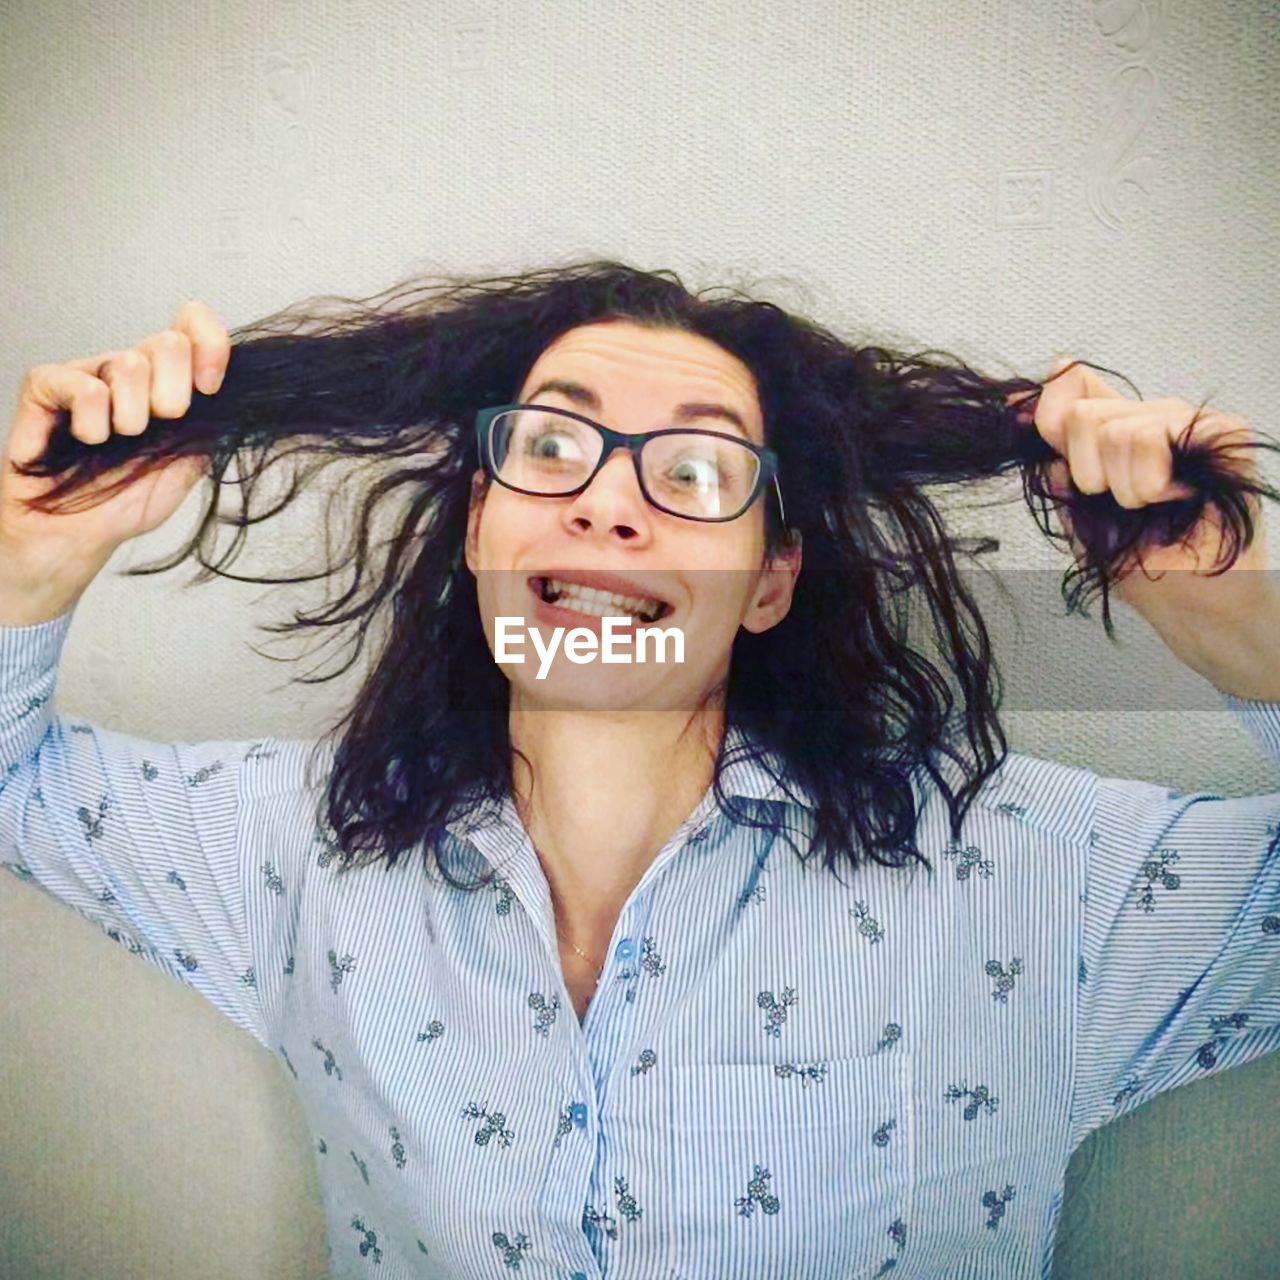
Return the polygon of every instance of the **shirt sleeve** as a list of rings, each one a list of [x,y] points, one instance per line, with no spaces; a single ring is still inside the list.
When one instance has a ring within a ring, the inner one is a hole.
[[[1076,1072],[1073,1117],[1077,1144],[1091,1131],[1176,1086],[1258,1058],[1280,1047],[1280,793],[1230,799],[1206,793],[1182,794],[1149,782],[1099,777],[1087,858],[1077,994]],[[1280,704],[1224,697],[1228,706],[1269,756],[1280,762]]]
[[[26,627],[0,627],[0,860],[10,872],[71,907],[131,951],[200,993],[270,1050],[250,949],[246,895],[254,887],[238,845],[241,767],[257,744],[236,742],[158,743],[127,736],[51,710],[57,667],[74,608],[49,621]]]

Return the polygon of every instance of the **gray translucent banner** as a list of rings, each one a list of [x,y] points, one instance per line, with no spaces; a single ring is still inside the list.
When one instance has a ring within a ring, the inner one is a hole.
[[[735,635],[744,628],[768,632],[769,604],[757,599],[763,585],[757,573],[720,570],[656,570],[627,566],[606,598],[576,588],[551,603],[536,595],[527,572],[483,571],[475,577],[492,660],[502,628],[504,662],[498,664],[532,706],[554,709],[670,710],[693,707],[721,672]],[[1140,613],[1111,594],[1110,608],[1115,640],[1105,635],[1100,595],[1086,606],[1088,616],[1067,613],[1063,592],[1064,570],[963,570],[958,574],[988,632],[993,662],[1003,684],[1002,710],[1079,712],[1217,710],[1222,696],[1210,679],[1185,666]],[[801,570],[791,607],[799,618],[803,602],[818,627],[859,634],[876,602],[857,578],[838,579],[807,568]],[[932,663],[960,699],[945,635],[932,618],[928,598],[920,586],[900,586],[879,601],[887,626],[904,627],[912,649]],[[1261,666],[1280,669],[1280,635],[1264,635],[1262,618],[1229,623],[1192,622],[1222,671]],[[1212,599],[1213,579],[1170,571],[1162,584],[1172,598]],[[791,617],[776,622],[776,640],[786,640],[792,670],[806,646]],[[634,629],[630,609],[661,600],[665,614]],[[1280,598],[1276,572],[1236,570],[1262,580]],[[959,620],[970,649],[976,651],[977,637],[967,614]],[[624,621],[607,626],[591,613],[603,612]],[[666,633],[666,651],[656,647],[656,631]],[[791,679],[799,695],[804,681]]]

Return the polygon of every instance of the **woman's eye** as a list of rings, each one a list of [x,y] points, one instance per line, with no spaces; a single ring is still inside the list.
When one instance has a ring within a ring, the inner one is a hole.
[[[532,438],[527,441],[526,452],[533,457],[555,459],[562,458],[573,450],[565,447],[572,444],[569,438],[560,433],[548,432]]]
[[[707,487],[721,482],[718,469],[713,461],[706,459],[685,459],[676,464],[672,469],[672,477],[679,483],[692,483],[701,487]]]

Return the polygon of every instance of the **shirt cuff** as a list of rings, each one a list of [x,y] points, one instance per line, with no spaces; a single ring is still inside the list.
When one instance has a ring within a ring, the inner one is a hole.
[[[10,765],[36,751],[48,728],[51,714],[50,704],[54,690],[61,651],[74,615],[74,606],[57,617],[38,624],[23,626],[0,626],[0,775]]]

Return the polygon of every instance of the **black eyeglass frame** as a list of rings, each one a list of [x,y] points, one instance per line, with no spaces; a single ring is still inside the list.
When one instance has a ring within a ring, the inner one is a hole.
[[[750,509],[771,480],[775,487],[783,530],[787,528],[784,505],[778,476],[779,463],[775,452],[736,435],[690,427],[663,428],[643,433],[624,433],[609,428],[582,414],[558,407],[531,403],[514,403],[480,409],[476,416],[476,441],[480,457],[486,471],[495,482],[512,491],[535,497],[571,497],[584,492],[618,447],[630,452],[638,484],[645,499],[655,509],[682,519],[712,523],[725,522],[740,518]],[[652,438],[670,435],[690,435],[709,436],[730,441],[756,454],[759,465],[752,492],[740,510],[729,516],[694,516],[665,507],[648,492],[642,473],[640,454],[645,443]],[[534,409],[569,417],[594,428],[604,440],[604,446],[593,470],[581,484],[563,493],[551,494],[523,489],[499,478],[491,451],[491,427],[498,415],[517,409]]]

